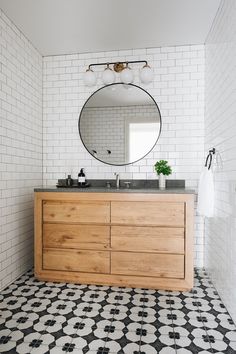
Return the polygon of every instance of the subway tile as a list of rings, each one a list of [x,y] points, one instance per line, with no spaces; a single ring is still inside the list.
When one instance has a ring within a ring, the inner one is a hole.
[[[1,202],[0,206],[1,216],[0,283],[0,289],[6,286],[32,265],[33,215],[32,205],[33,197],[33,188],[37,185],[42,185],[42,71],[42,56],[34,49],[30,43],[8,18],[1,11],[0,16],[1,28],[8,28],[7,32],[1,32],[0,51],[4,57],[1,61],[2,70],[0,74],[1,96],[2,101],[1,108],[1,173],[1,185],[5,191],[1,195]]]
[[[205,264],[211,275],[214,284],[218,290],[234,321],[236,321],[236,267],[235,263],[236,245],[235,239],[236,229],[234,218],[236,208],[235,195],[235,183],[236,179],[235,170],[236,161],[235,148],[235,135],[236,131],[235,108],[236,94],[235,85],[236,71],[235,73],[236,37],[236,24],[235,20],[236,12],[236,3],[232,0],[222,2],[211,30],[208,36],[205,47],[206,51],[206,73],[205,86],[206,98],[205,131],[205,141],[206,151],[214,146],[217,151],[217,158],[214,163],[215,197],[215,214],[213,218],[206,219],[205,236]],[[200,71],[204,63],[199,63],[198,67]]]

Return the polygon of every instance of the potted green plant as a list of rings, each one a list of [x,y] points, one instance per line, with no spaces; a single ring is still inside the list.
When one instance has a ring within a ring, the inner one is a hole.
[[[157,161],[155,165],[154,164],[155,170],[156,172],[159,177],[159,188],[163,190],[166,188],[166,176],[169,176],[172,172],[172,168],[168,165],[168,161],[164,160],[159,160],[161,161]]]

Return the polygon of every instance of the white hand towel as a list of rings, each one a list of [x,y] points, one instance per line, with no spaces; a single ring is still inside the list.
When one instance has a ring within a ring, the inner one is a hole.
[[[209,167],[204,167],[204,168],[200,176],[200,179],[198,189],[198,203],[197,208],[198,214],[207,217],[213,217],[214,213],[214,184],[213,175],[212,171],[207,168]]]

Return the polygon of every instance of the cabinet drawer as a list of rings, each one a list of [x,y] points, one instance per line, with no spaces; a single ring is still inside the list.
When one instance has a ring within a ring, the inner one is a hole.
[[[79,251],[75,250],[49,249],[43,249],[43,269],[48,270],[74,271],[82,272],[101,273],[110,273],[110,252],[102,251],[93,251],[83,250]]]
[[[47,201],[43,201],[43,218],[44,222],[64,222],[71,223],[69,222],[100,223],[110,223],[110,202],[95,201],[89,202],[86,201],[70,202],[63,201],[59,202]]]
[[[136,251],[147,251],[156,252],[171,253],[184,254],[184,228],[173,228],[151,227],[142,227],[120,226],[111,226],[111,246],[113,250]]]
[[[48,248],[65,248],[88,249],[105,249],[109,247],[110,240],[109,235],[110,230],[109,226],[96,225],[86,225],[64,224],[43,224],[43,247]]]
[[[128,275],[141,276],[160,277],[175,278],[184,278],[184,255],[157,254],[151,253],[146,253],[112,252],[111,255],[111,273],[114,274]]]
[[[167,226],[184,227],[184,203],[160,202],[111,202],[111,222],[121,224],[146,225]]]

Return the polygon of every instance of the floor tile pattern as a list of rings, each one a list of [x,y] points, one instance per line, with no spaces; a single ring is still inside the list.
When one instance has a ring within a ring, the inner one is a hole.
[[[194,287],[191,292],[181,292],[159,291],[144,289],[43,282],[37,281],[33,275],[33,271],[28,272],[12,284],[0,294],[0,353],[31,353],[44,354],[49,353],[56,354],[65,353],[82,354],[86,353],[95,354],[159,354],[218,353],[236,354],[236,328],[226,309],[222,303],[207,274],[203,269],[196,269]]]

